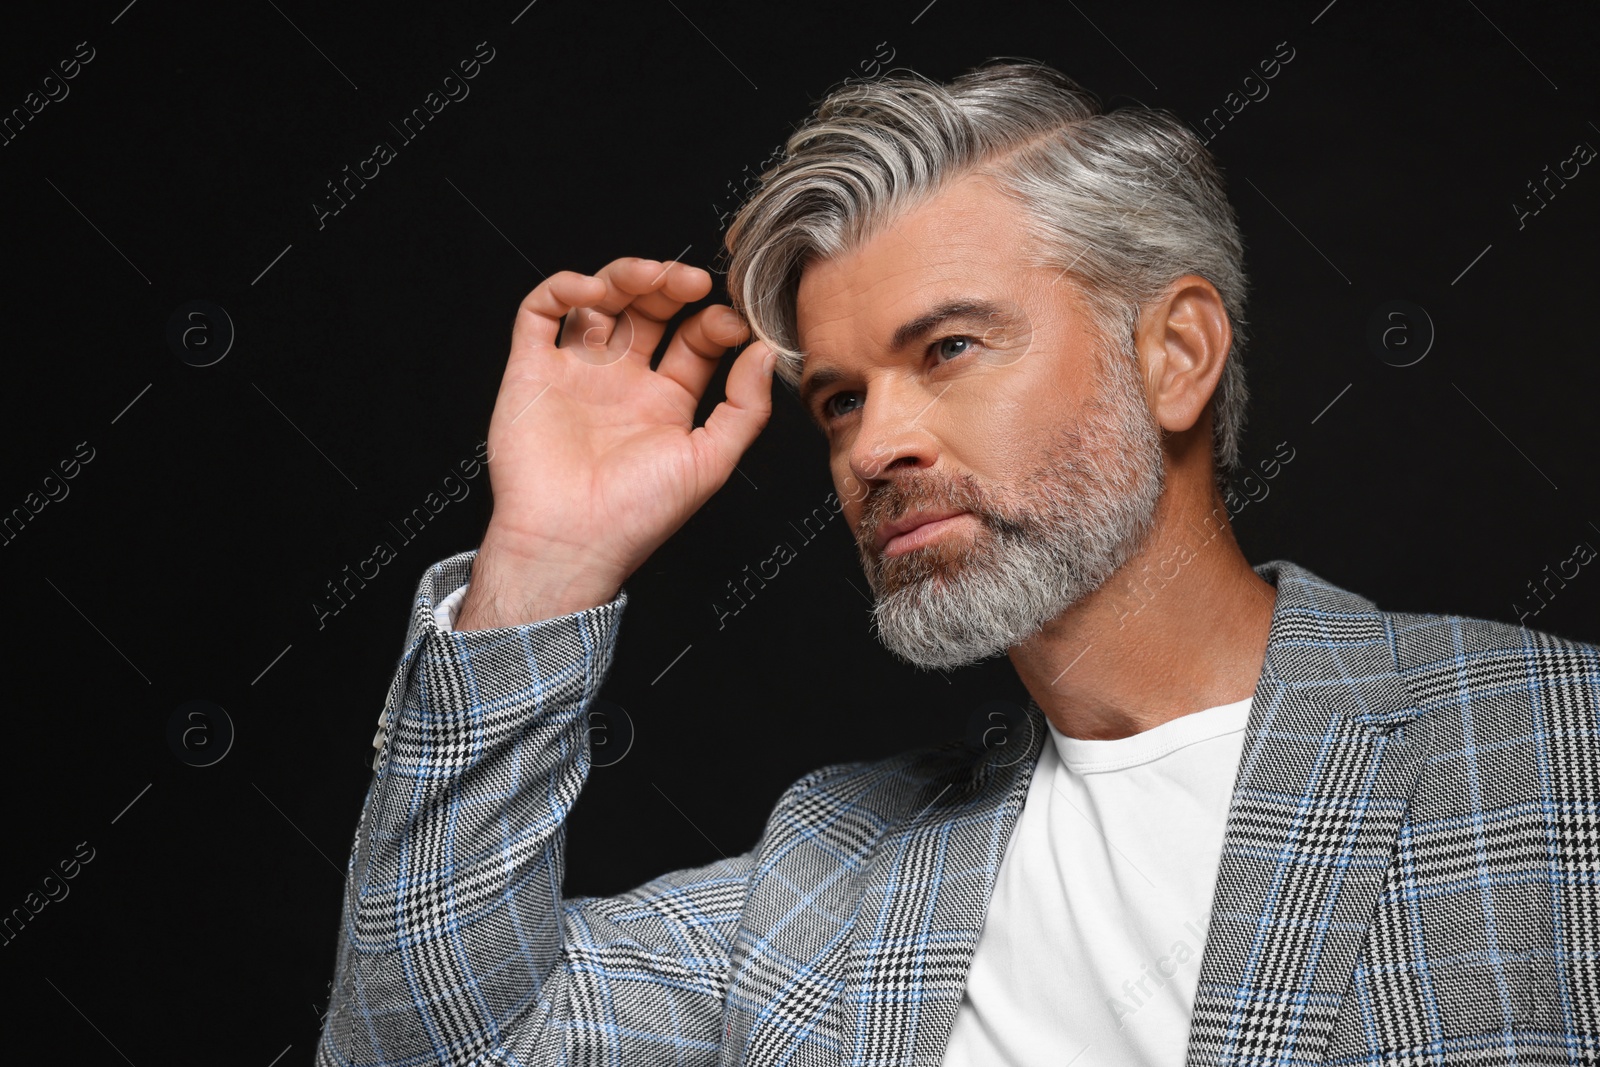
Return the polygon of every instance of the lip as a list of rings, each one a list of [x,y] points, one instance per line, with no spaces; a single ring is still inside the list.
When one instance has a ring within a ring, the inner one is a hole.
[[[954,509],[931,509],[911,513],[897,520],[881,525],[878,529],[875,542],[877,551],[882,553],[891,541],[896,538],[930,524],[946,519],[971,513],[962,510]]]

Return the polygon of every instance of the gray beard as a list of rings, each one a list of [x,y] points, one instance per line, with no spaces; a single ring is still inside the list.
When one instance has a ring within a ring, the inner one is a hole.
[[[893,654],[921,668],[950,669],[982,661],[1020,644],[1101,585],[1141,549],[1150,532],[1164,483],[1160,430],[1146,404],[1133,352],[1101,351],[1096,395],[1087,406],[1081,423],[1048,443],[1040,466],[1011,489],[1006,500],[993,500],[968,473],[939,481],[932,476],[887,482],[869,498],[856,535],[864,572],[876,596],[872,618],[878,638]],[[877,526],[913,508],[937,506],[969,511],[981,524],[973,535],[958,531],[895,558],[882,559],[873,547]]]

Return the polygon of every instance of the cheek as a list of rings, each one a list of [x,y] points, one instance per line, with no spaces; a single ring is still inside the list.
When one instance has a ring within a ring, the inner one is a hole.
[[[1013,395],[1009,391],[973,390],[957,399],[951,389],[934,430],[944,446],[963,466],[980,469],[1009,464],[1037,452],[1042,442],[1049,436],[1053,418],[1046,408],[1051,392],[1043,391],[1030,399]]]
[[[857,525],[864,511],[862,500],[862,488],[857,484],[854,497],[847,494],[848,485],[844,488],[837,490],[838,501],[837,514],[840,522],[844,524],[845,530],[852,540],[856,539]]]
[[[836,494],[840,503],[839,513],[852,532],[864,510],[864,500],[870,489],[846,469],[843,473],[836,472],[835,480]]]

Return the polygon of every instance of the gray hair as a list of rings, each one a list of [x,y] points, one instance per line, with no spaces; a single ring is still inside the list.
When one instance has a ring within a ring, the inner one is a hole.
[[[1133,335],[1142,307],[1183,274],[1199,274],[1221,294],[1232,330],[1232,343],[1213,400],[1213,451],[1218,477],[1238,467],[1247,393],[1239,352],[1245,342],[1243,244],[1220,170],[1201,140],[1172,113],[1139,105],[1105,111],[1097,98],[1060,72],[1041,63],[991,60],[944,85],[900,69],[878,80],[847,82],[833,90],[787,139],[783,158],[762,173],[760,184],[730,223],[726,236],[729,296],[759,337],[778,354],[776,373],[792,388],[798,385],[803,357],[797,347],[796,296],[806,265],[857,249],[888,223],[961,177],[982,173],[1021,203],[1033,242],[1028,265],[1060,270],[1081,291],[1104,337],[1134,358]]]

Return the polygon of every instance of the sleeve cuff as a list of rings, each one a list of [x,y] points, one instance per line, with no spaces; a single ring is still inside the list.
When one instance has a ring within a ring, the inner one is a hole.
[[[374,749],[373,770],[379,770],[393,719],[420,651],[431,641],[444,641],[463,655],[501,645],[508,634],[526,635],[535,647],[546,648],[579,644],[571,638],[580,631],[589,633],[599,653],[598,662],[591,667],[603,675],[608,668],[621,615],[629,596],[623,587],[611,601],[562,616],[509,627],[458,633],[452,629],[470,584],[471,569],[477,552],[474,548],[440,561],[428,567],[418,584],[403,654],[391,680],[372,743]]]

